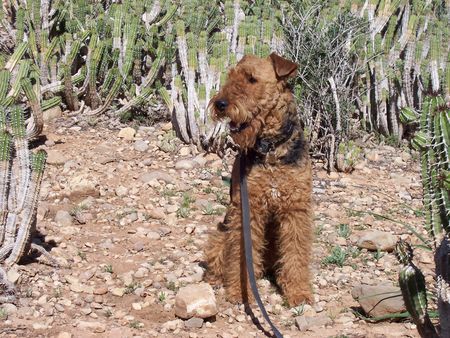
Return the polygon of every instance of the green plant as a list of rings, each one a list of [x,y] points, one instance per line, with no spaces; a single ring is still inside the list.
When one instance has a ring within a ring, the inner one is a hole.
[[[343,238],[348,239],[349,238],[351,233],[351,229],[348,224],[344,224],[342,223],[338,225],[337,230],[338,236],[343,237]]]
[[[344,250],[339,246],[335,246],[332,250],[329,256],[328,256],[322,260],[322,264],[328,265],[333,264],[331,265],[336,265],[340,267],[343,267],[345,262],[348,257],[348,254],[346,250]]]
[[[105,310],[104,314],[106,318],[110,318],[113,314],[111,310],[111,308],[110,310],[109,308]]]
[[[178,290],[178,288],[175,283],[175,282],[172,281],[166,284],[168,285],[166,286],[168,290],[173,291],[174,291]]]
[[[191,203],[193,203],[195,201],[188,193],[184,193],[182,199],[182,201],[179,208],[176,213],[178,217],[184,218],[188,217],[190,213]]]
[[[164,301],[165,303],[166,297],[166,293],[162,291],[160,293],[159,291],[158,298],[159,302],[163,303]]]
[[[7,309],[1,308],[0,309],[0,320],[6,320],[8,318],[8,314],[6,310]]]
[[[134,320],[130,322],[129,325],[130,328],[139,329],[143,327],[143,323],[142,323],[137,320]]]
[[[82,251],[78,251],[77,255],[83,260],[86,260],[87,259],[87,255],[86,253]]]
[[[301,316],[304,312],[304,305],[306,304],[300,304],[299,306],[295,307],[292,308],[291,311],[293,314],[293,315],[297,317],[297,316]]]
[[[222,215],[225,209],[223,208],[214,208],[212,204],[211,203],[207,203],[202,209],[202,213],[205,215]]]
[[[104,272],[112,274],[113,272],[113,268],[111,264],[107,264],[109,265],[105,265],[103,268],[103,270]]]
[[[136,289],[140,287],[140,284],[139,284],[135,282],[132,283],[127,285],[126,284],[125,290],[125,294],[132,294],[134,293]]]
[[[31,241],[36,225],[36,216],[39,193],[47,156],[45,150],[30,151],[29,141],[40,132],[32,113],[26,122],[24,109],[17,105],[11,105],[7,108],[1,105],[1,103],[9,99],[12,103],[16,98],[7,95],[14,95],[14,87],[8,94],[8,81],[0,87],[0,89],[0,142],[0,262],[8,269],[11,265],[16,264],[32,250],[36,250],[49,259],[52,264],[57,265],[56,261],[41,247]],[[6,280],[3,271],[0,266],[0,283],[4,297],[0,297],[0,301],[11,301],[15,298],[13,285]],[[27,73],[21,67],[17,73],[16,80]],[[25,87],[24,91],[32,91],[27,84],[22,83]],[[17,92],[22,88],[18,85]]]
[[[420,150],[421,165],[422,169],[423,199],[426,217],[425,227],[433,243],[436,271],[436,292],[439,317],[439,329],[431,322],[427,304],[428,303],[425,278],[422,272],[413,262],[413,250],[410,244],[401,240],[397,243],[396,250],[397,257],[402,266],[399,276],[399,283],[406,307],[418,329],[419,333],[422,337],[450,337],[450,248],[449,235],[450,227],[449,223],[450,215],[450,190],[447,184],[449,172],[450,126],[450,111],[449,104],[440,96],[435,93],[426,98],[420,118],[420,130],[412,141],[413,146]]]

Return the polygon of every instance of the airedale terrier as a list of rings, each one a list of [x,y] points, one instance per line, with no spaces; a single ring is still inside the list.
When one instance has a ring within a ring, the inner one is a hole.
[[[288,79],[296,75],[298,65],[273,53],[268,58],[261,58],[248,54],[229,72],[227,81],[218,93],[209,101],[213,118],[217,120],[228,118],[230,134],[234,141],[247,156],[247,176],[253,246],[254,270],[257,278],[261,278],[266,273],[273,274],[278,285],[291,306],[304,302],[312,303],[309,266],[312,240],[312,218],[311,195],[312,188],[311,167],[308,151],[308,144],[305,140],[296,109],[293,95],[287,83]],[[207,264],[206,279],[210,282],[223,282],[227,299],[233,302],[252,301],[245,265],[239,186],[239,167],[236,160],[232,169],[231,202],[224,220],[210,237],[206,250],[206,260]]]

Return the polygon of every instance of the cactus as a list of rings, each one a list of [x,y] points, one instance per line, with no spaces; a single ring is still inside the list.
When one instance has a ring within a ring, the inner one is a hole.
[[[47,153],[43,150],[32,153],[29,146],[29,141],[35,132],[27,129],[24,117],[24,110],[18,105],[13,105],[6,111],[1,111],[0,150],[0,260],[6,268],[18,263],[31,249],[35,249],[49,257],[44,249],[31,242],[32,237],[36,224],[36,214],[39,194]],[[12,287],[4,278],[4,273],[0,267],[0,284],[2,296],[0,301],[13,301],[14,295]],[[30,84],[28,83],[25,90],[30,91]]]
[[[402,241],[397,242],[396,253],[399,261],[403,266],[400,272],[399,281],[406,307],[413,319],[422,337],[450,337],[450,246],[449,239],[450,229],[449,225],[450,211],[450,190],[447,182],[449,178],[450,120],[450,110],[448,102],[446,103],[442,96],[434,94],[427,97],[424,103],[421,115],[414,119],[414,114],[409,109],[405,109],[402,114],[405,122],[415,122],[420,119],[420,131],[414,138],[412,143],[415,148],[420,151],[422,173],[423,195],[426,217],[425,227],[432,240],[435,252],[437,305],[439,310],[440,326],[439,331],[430,321],[427,310],[427,300],[426,287],[423,274],[413,263],[413,251],[409,244]]]
[[[277,18],[270,8],[275,5],[268,1],[263,4],[250,4],[238,0],[224,1],[224,6],[214,5],[214,10],[205,10],[203,1],[190,1],[189,5],[183,6],[183,11],[174,27],[174,33],[176,37],[177,58],[181,67],[172,66],[171,73],[173,78],[167,91],[163,90],[164,99],[173,117],[173,121],[179,136],[183,141],[196,144],[200,148],[208,148],[213,144],[219,148],[223,146],[222,142],[217,142],[222,136],[225,125],[214,125],[208,115],[208,102],[223,82],[228,68],[240,60],[244,52],[250,49],[261,56],[266,56],[277,47],[271,43],[280,38],[280,30],[276,30],[278,23]],[[255,14],[245,16],[246,12]]]

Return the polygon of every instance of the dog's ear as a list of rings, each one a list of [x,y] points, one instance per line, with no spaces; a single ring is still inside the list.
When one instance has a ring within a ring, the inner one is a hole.
[[[277,55],[277,54],[273,52],[269,56],[272,61],[276,75],[280,78],[284,79],[285,78],[291,77],[295,77],[297,73],[297,71],[298,65],[295,63]]]

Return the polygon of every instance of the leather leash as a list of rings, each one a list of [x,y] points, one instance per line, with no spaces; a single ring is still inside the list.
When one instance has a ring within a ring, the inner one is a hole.
[[[242,215],[242,222],[244,242],[244,250],[249,282],[254,297],[259,307],[264,318],[273,331],[276,338],[284,338],[277,328],[271,321],[263,304],[258,291],[255,277],[253,264],[252,245],[250,218],[250,209],[248,195],[246,175],[245,168],[246,170],[246,156],[244,153],[240,153],[239,158],[239,177],[240,191]]]

